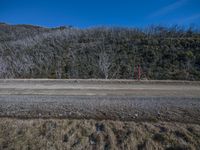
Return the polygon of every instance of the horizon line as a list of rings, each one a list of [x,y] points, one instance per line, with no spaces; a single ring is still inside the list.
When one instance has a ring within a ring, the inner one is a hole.
[[[21,23],[11,23],[0,21],[0,24],[12,25],[15,26],[26,25],[38,27],[45,28],[50,28],[50,29],[62,27],[67,27],[81,29],[98,28],[104,27],[109,28],[133,28],[144,29],[150,27],[165,27],[169,28],[172,27],[187,28],[185,29],[192,28],[200,28],[200,25],[193,23],[187,25],[181,24],[169,24],[157,23],[159,24],[154,23],[141,26],[133,25],[128,25],[130,26],[124,25],[116,25],[112,24],[114,25],[102,24],[96,25],[84,26],[80,27],[82,26],[68,25],[64,24],[62,25],[58,25],[52,26],[54,25],[50,26],[52,25],[49,26],[40,24]]]

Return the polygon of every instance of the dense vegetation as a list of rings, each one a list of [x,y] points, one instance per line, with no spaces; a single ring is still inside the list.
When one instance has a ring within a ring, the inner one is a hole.
[[[136,74],[136,66],[140,64],[142,72],[142,78],[149,79],[169,79],[192,80],[200,80],[200,33],[198,29],[190,28],[185,29],[177,26],[169,27],[153,26],[143,29],[134,28],[102,27],[83,29],[78,29],[71,27],[45,28],[28,25],[9,25],[2,23],[0,25],[0,78],[115,78],[119,78],[132,79]]]

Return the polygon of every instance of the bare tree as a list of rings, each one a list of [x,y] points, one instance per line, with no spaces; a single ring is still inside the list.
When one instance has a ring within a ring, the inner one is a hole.
[[[109,54],[105,52],[101,52],[99,55],[99,67],[103,74],[104,74],[106,80],[107,79],[108,79],[110,67],[111,67],[111,61],[109,57]]]
[[[55,70],[56,69],[55,71],[57,80],[58,79],[61,79],[62,77],[62,66],[61,61],[57,61],[56,66]]]

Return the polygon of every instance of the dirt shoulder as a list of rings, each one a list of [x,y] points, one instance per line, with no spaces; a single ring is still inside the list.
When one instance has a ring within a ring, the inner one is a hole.
[[[3,117],[32,118],[60,118],[93,119],[97,119],[101,120],[106,119],[114,120],[135,121],[172,121],[188,123],[196,123],[200,124],[200,102],[199,98],[179,97],[160,97],[118,96],[61,96],[39,95],[0,95],[0,116]]]

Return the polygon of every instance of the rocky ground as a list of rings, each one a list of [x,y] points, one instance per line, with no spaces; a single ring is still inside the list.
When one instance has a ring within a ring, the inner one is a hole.
[[[105,119],[113,120],[130,121],[173,121],[187,123],[200,123],[200,98],[178,97],[145,97],[123,96],[71,96],[29,95],[0,95],[0,117],[9,117],[29,119],[34,118],[60,118],[65,119],[69,118],[74,119],[96,119],[100,120]]]

